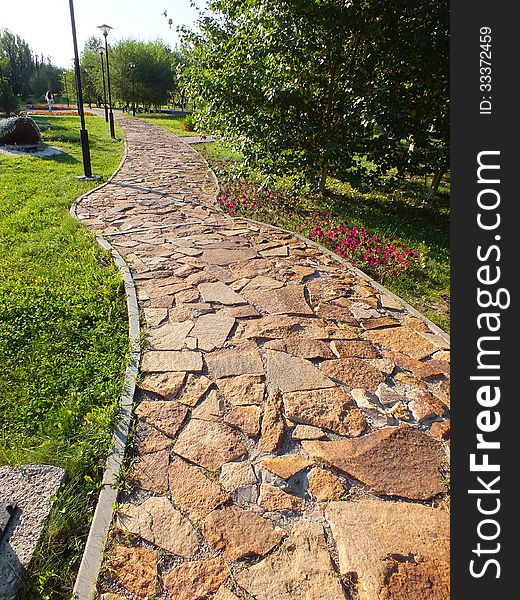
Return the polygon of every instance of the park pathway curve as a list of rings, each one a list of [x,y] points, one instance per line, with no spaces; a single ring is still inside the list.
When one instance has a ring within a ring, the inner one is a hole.
[[[141,120],[117,116],[127,139],[127,158],[112,182],[84,198],[76,210],[81,221],[111,242],[129,264],[135,281],[145,334],[145,343],[135,404],[135,428],[130,449],[132,460],[121,495],[97,591],[103,600],[167,598],[174,600],[344,600],[445,600],[449,598],[449,502],[447,496],[449,417],[449,347],[445,340],[405,308],[315,246],[289,234],[223,214],[214,204],[215,182],[200,154],[166,131]]]

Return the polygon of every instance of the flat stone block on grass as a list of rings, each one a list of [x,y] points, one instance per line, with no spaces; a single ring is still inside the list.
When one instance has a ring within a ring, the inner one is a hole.
[[[0,503],[4,508],[2,515],[3,529],[0,533],[0,598],[13,598],[21,576],[28,567],[50,511],[53,498],[57,493],[65,472],[62,468],[46,465],[27,465],[22,467],[0,466]],[[6,511],[7,504],[13,508]]]

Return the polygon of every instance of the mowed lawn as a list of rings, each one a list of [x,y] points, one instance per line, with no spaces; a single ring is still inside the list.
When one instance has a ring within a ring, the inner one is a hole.
[[[49,524],[20,597],[25,598],[70,598],[72,585],[98,491],[119,397],[128,353],[126,308],[121,277],[108,255],[99,249],[92,234],[72,219],[68,211],[74,199],[99,184],[74,179],[83,173],[79,140],[79,118],[70,116],[37,116],[45,143],[61,148],[65,154],[48,158],[0,156],[0,464],[46,463],[65,467],[67,475],[53,510]],[[93,172],[106,179],[117,168],[123,153],[122,135],[118,128],[118,140],[111,140],[105,121],[96,117],[87,117]]]

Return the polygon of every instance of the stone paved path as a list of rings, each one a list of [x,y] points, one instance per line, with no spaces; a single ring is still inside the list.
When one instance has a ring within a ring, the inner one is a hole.
[[[448,502],[446,496],[447,439],[449,435],[449,347],[423,323],[326,254],[292,236],[226,216],[213,207],[215,186],[204,162],[196,152],[169,133],[143,121],[117,117],[127,136],[128,158],[112,184],[87,197],[77,209],[83,222],[110,240],[130,264],[136,283],[147,338],[135,411],[134,459],[120,504],[98,588],[103,600],[126,598],[301,600],[428,600],[448,598]]]

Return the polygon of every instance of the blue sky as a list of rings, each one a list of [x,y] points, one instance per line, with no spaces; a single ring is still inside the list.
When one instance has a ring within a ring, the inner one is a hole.
[[[145,41],[160,38],[173,47],[178,40],[175,30],[175,26],[170,29],[163,14],[165,10],[174,21],[174,25],[192,25],[198,15],[190,5],[190,0],[74,0],[78,44],[80,51],[86,38],[98,33],[97,26],[106,23],[114,28],[109,37],[110,41],[131,37]],[[0,0],[0,29],[6,28],[23,37],[36,53],[51,57],[55,65],[62,67],[71,67],[73,49],[68,0],[23,0],[19,3],[11,0]],[[200,9],[205,7],[205,0],[195,0]]]

